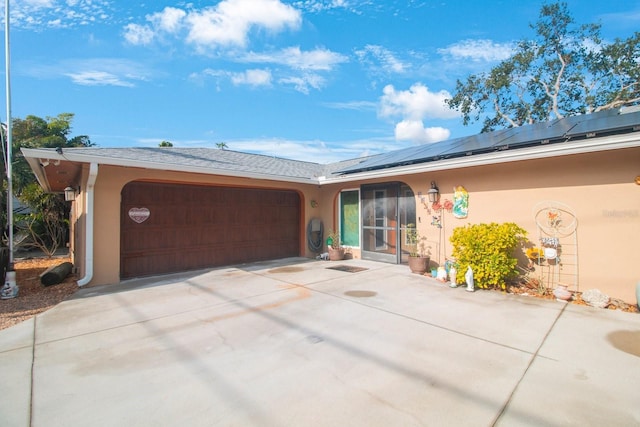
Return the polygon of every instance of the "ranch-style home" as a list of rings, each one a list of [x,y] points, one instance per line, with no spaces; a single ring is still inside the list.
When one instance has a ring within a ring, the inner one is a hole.
[[[71,204],[71,253],[81,286],[117,283],[130,278],[288,257],[315,257],[327,247],[317,248],[317,230],[338,230],[352,257],[403,264],[408,256],[407,226],[415,225],[430,252],[432,265],[442,265],[452,255],[449,240],[454,228],[468,224],[513,222],[528,231],[529,246],[539,248],[541,258],[534,261],[535,272],[548,286],[565,282],[573,290],[597,289],[628,302],[636,302],[635,285],[640,279],[637,248],[640,241],[640,111],[636,107],[571,117],[398,150],[383,154],[325,165],[220,149],[200,148],[99,148],[21,149],[42,187],[49,192],[65,193]]]

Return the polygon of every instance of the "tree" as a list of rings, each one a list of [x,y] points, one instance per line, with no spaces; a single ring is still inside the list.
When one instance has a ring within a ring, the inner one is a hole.
[[[575,115],[640,103],[640,32],[624,40],[617,39],[610,44],[605,44],[600,38],[600,26],[596,24],[576,25],[568,11],[566,3],[553,3],[542,6],[538,21],[530,26],[536,33],[536,39],[519,41],[512,56],[485,73],[469,75],[464,83],[458,79],[453,97],[446,101],[449,107],[462,113],[464,125],[483,120],[483,133],[501,127],[515,127]]]
[[[31,208],[29,213],[16,215],[16,226],[19,235],[25,236],[23,246],[27,248],[37,248],[50,258],[55,254],[56,250],[65,243],[68,231],[67,206],[63,198],[56,194],[46,194],[37,183],[30,183],[22,192],[21,201]]]
[[[173,147],[173,144],[171,142],[164,140],[159,143],[159,147]]]
[[[48,148],[89,147],[94,145],[86,134],[73,137],[69,137],[72,128],[71,123],[75,114],[69,113],[62,113],[55,117],[47,117],[46,120],[36,116],[30,115],[23,119],[15,118],[12,122],[12,135],[14,159],[13,169],[14,175],[14,193],[19,197],[24,188],[35,181],[35,177],[28,164],[22,155],[20,148]]]
[[[93,146],[88,136],[84,135],[70,137],[71,129],[71,123],[75,114],[69,113],[62,113],[55,117],[42,118],[30,115],[23,119],[15,118],[12,122],[13,184],[13,192],[23,204],[27,206],[31,212],[28,216],[20,218],[21,227],[26,228],[21,230],[31,236],[29,244],[39,247],[47,253],[52,250],[51,254],[63,243],[66,236],[68,211],[69,207],[60,194],[46,194],[37,183],[34,175],[19,149],[23,147],[36,148],[79,147],[86,147]],[[3,196],[2,230],[6,230],[6,202]],[[2,181],[3,194],[6,194],[6,173]],[[5,170],[5,159],[3,155],[2,166]],[[3,141],[7,140],[2,127]]]
[[[229,147],[228,146],[225,142],[218,142],[220,143],[216,143],[216,147],[219,149],[223,150]]]

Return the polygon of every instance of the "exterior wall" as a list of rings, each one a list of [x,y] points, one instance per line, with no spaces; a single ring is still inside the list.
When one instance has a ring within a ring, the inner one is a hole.
[[[578,219],[577,240],[579,291],[596,288],[612,296],[630,302],[635,302],[635,285],[640,279],[637,263],[637,246],[640,239],[640,186],[634,182],[640,174],[640,147],[614,151],[509,163],[399,176],[391,176],[387,179],[366,180],[324,185],[283,183],[269,181],[108,166],[100,166],[95,189],[94,275],[90,285],[118,283],[120,268],[120,194],[124,185],[133,180],[167,181],[185,183],[290,189],[299,191],[301,199],[301,230],[300,255],[310,257],[315,256],[307,248],[306,227],[311,218],[321,218],[326,232],[339,227],[337,209],[339,192],[375,182],[401,181],[410,186],[416,195],[417,228],[420,234],[427,236],[427,245],[431,247],[432,262],[443,263],[451,253],[449,238],[455,227],[486,222],[514,222],[528,231],[530,240],[535,244],[538,234],[532,209],[542,201],[557,201],[569,206]],[[463,185],[469,193],[469,216],[465,219],[456,219],[449,213],[444,213],[444,227],[439,229],[431,225],[431,216],[419,199],[418,192],[425,195],[434,180],[440,189],[441,200],[453,199],[453,186]],[[73,232],[76,237],[85,236],[85,187],[88,168],[83,171],[82,192],[75,202]],[[81,277],[86,273],[84,240],[78,238],[71,248]],[[353,249],[354,257],[360,257],[360,249]]]
[[[403,181],[412,188],[416,196],[417,227],[420,234],[427,236],[427,245],[431,247],[432,262],[443,263],[451,253],[450,237],[454,228],[470,224],[496,222],[513,222],[528,231],[528,237],[534,245],[538,243],[538,229],[534,220],[533,208],[542,201],[555,201],[570,206],[577,218],[577,243],[579,291],[598,288],[611,296],[630,302],[635,302],[635,285],[640,279],[640,271],[637,266],[637,247],[640,240],[640,186],[634,182],[640,174],[640,147],[612,152],[587,154],[493,165],[394,177],[386,181]],[[453,200],[453,186],[463,185],[469,193],[469,216],[465,219],[456,219],[449,213],[444,213],[444,228],[439,229],[431,225],[431,216],[419,200],[418,193],[426,194],[432,181],[436,181],[442,200]],[[373,180],[323,186],[323,205],[334,203],[331,214],[335,219],[337,210],[337,196],[342,189],[353,188]]]
[[[86,234],[86,219],[85,212],[87,211],[86,198],[86,186],[84,185],[87,181],[89,172],[89,165],[84,164],[82,169],[80,182],[83,183],[80,187],[80,191],[71,207],[70,218],[70,256],[78,277],[83,278],[86,273],[86,267],[84,264],[86,253],[86,247],[84,237]]]
[[[317,185],[282,183],[271,181],[162,171],[146,169],[117,167],[100,165],[95,186],[94,217],[94,271],[90,285],[111,284],[120,282],[120,204],[122,188],[129,182],[137,180],[157,181],[200,184],[205,185],[220,185],[241,187],[286,189],[299,191],[301,200],[301,213],[300,236],[306,236],[306,226],[312,215],[310,201],[319,199],[319,190]],[[84,236],[86,229],[84,217],[86,211],[85,194],[81,193],[79,200],[75,203],[77,215],[74,227],[76,236]],[[86,274],[87,266],[83,264],[85,251],[83,239],[76,239],[74,253],[80,278]],[[307,248],[306,237],[300,244],[300,252],[302,256],[311,256]],[[85,188],[86,178],[85,172],[81,187]]]

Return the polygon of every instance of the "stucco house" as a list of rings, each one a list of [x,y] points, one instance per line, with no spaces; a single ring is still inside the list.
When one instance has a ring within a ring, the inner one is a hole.
[[[628,302],[635,302],[635,284],[640,278],[637,261],[640,238],[640,111],[636,108],[607,111],[408,148],[374,156],[325,165],[218,149],[200,148],[99,148],[21,149],[44,190],[57,193],[73,188],[71,254],[82,285],[114,284],[129,278],[293,256],[316,257],[307,234],[321,222],[325,231],[339,229],[353,257],[401,264],[407,260],[406,227],[414,223],[430,248],[432,264],[442,264],[451,253],[449,237],[455,227],[484,222],[513,222],[527,230],[531,245],[551,247],[553,256],[539,271],[550,282],[566,282],[575,290],[597,289]],[[430,189],[438,189],[440,202],[454,199],[454,187],[468,193],[468,212],[461,216],[433,206],[426,197]]]

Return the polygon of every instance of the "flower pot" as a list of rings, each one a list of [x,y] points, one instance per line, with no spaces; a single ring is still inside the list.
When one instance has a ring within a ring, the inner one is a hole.
[[[345,250],[344,248],[336,249],[329,247],[328,250],[329,256],[329,260],[332,261],[336,261],[343,260],[345,255]]]
[[[408,260],[408,264],[411,272],[418,274],[423,274],[427,271],[430,260],[430,257],[422,256],[409,256]]]

